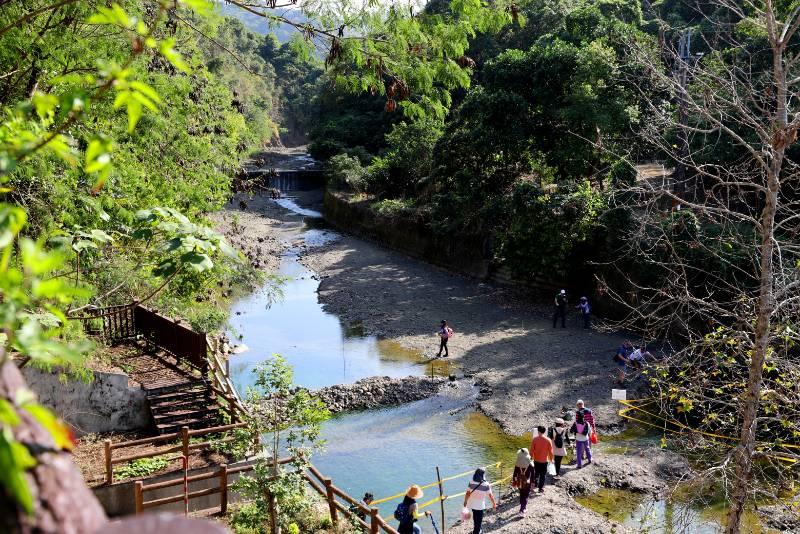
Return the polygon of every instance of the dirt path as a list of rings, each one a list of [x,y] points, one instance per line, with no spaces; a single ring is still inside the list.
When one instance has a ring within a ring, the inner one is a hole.
[[[549,306],[527,302],[516,290],[499,288],[446,272],[422,262],[357,238],[345,237],[325,247],[309,250],[301,261],[321,275],[320,298],[326,309],[353,323],[361,322],[367,332],[395,340],[407,347],[419,349],[432,358],[438,349],[438,339],[434,334],[441,319],[447,319],[457,333],[450,343],[450,359],[466,373],[473,373],[491,387],[493,394],[480,403],[481,409],[511,433],[521,434],[558,416],[562,407],[574,407],[577,398],[583,398],[594,411],[600,427],[620,423],[616,402],[610,399],[614,367],[611,357],[622,337],[580,329],[570,317],[566,329],[552,328]]]

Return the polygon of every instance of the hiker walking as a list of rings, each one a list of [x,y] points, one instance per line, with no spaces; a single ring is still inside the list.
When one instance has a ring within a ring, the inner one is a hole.
[[[569,433],[567,427],[563,418],[556,418],[554,426],[549,429],[548,436],[553,443],[554,449],[554,461],[556,474],[555,477],[560,477],[561,467],[563,459],[566,455],[566,449],[570,444]]]
[[[580,312],[582,316],[585,330],[590,328],[591,307],[586,296],[582,296],[579,303],[576,307]]]
[[[484,469],[478,468],[475,472],[469,485],[464,498],[464,507],[471,510],[473,521],[473,534],[481,534],[481,528],[486,506],[486,497],[488,496],[495,511],[497,507],[497,503],[493,494],[491,486],[486,479]]]
[[[446,320],[442,320],[438,332],[440,339],[440,344],[439,351],[436,357],[440,357],[443,349],[445,352],[445,357],[449,356],[448,346],[447,346],[449,338],[451,338],[454,334],[453,328],[450,328]]]
[[[569,432],[575,434],[576,448],[577,469],[583,468],[583,456],[586,455],[587,459],[586,465],[592,464],[592,457],[590,443],[591,428],[590,424],[585,421],[583,412],[578,411],[576,414],[576,419]]]
[[[354,504],[349,507],[349,511],[354,514],[358,516],[361,520],[366,520],[366,514],[363,509],[364,508]],[[373,494],[367,491],[359,504],[366,508],[370,508],[370,506],[374,498]]]
[[[544,488],[547,471],[548,462],[553,461],[554,455],[553,443],[550,439],[546,437],[546,426],[537,426],[538,435],[532,439],[531,448],[531,453],[534,463],[534,481],[538,489],[538,493],[544,493]]]
[[[524,516],[526,512],[527,502],[529,497],[534,475],[534,468],[529,451],[525,447],[518,450],[513,476],[513,486],[519,489],[519,494],[520,508],[519,515]]]
[[[554,303],[555,305],[553,319],[553,328],[556,328],[557,321],[560,316],[561,322],[561,327],[565,329],[567,298],[565,289],[561,289],[559,293],[555,296]]]
[[[422,489],[417,485],[413,485],[409,487],[403,500],[397,507],[394,513],[394,517],[400,522],[397,530],[399,534],[421,534],[421,530],[419,526],[415,524],[417,520],[425,515],[432,513],[426,510],[423,515],[418,513],[417,499],[420,499],[423,495]]]

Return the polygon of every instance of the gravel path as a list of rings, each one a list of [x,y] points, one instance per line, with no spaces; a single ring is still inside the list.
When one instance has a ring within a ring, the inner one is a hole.
[[[466,373],[474,373],[491,387],[493,394],[479,404],[481,409],[510,433],[521,434],[558,416],[562,407],[574,407],[576,399],[583,398],[594,411],[600,427],[618,425],[617,402],[610,399],[615,369],[611,357],[622,337],[584,330],[568,320],[567,329],[552,329],[549,305],[529,302],[519,291],[495,287],[453,274],[360,239],[346,236],[322,248],[309,249],[302,259],[303,263],[321,275],[320,298],[326,309],[353,323],[361,323],[367,332],[392,339],[407,347],[421,350],[432,358],[438,349],[438,339],[434,334],[441,319],[447,319],[457,334],[450,341],[450,359]]]

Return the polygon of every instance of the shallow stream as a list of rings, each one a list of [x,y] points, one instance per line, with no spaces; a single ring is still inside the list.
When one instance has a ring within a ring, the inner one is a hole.
[[[375,375],[397,377],[434,373],[447,374],[450,367],[431,367],[418,352],[408,350],[393,342],[364,334],[361,324],[344,324],[338,317],[325,311],[318,300],[319,276],[301,264],[299,254],[304,248],[322,245],[339,237],[337,233],[309,223],[322,216],[291,193],[304,188],[302,184],[280,175],[273,186],[280,187],[285,196],[276,202],[292,214],[283,226],[283,238],[289,245],[283,256],[279,274],[287,277],[277,298],[271,291],[258,291],[237,301],[232,308],[231,337],[249,348],[231,359],[231,373],[240,392],[252,383],[252,368],[270,354],[281,354],[294,367],[296,384],[312,388],[355,381]],[[437,397],[401,406],[337,416],[324,425],[325,450],[314,457],[314,464],[340,488],[357,498],[370,490],[378,499],[402,492],[410,484],[425,485],[436,481],[436,466],[444,478],[503,460],[507,467],[489,469],[489,480],[497,480],[509,474],[508,467],[515,457],[515,449],[529,445],[530,436],[516,437],[505,435],[495,423],[470,407],[478,392],[469,380],[461,380]],[[719,533],[718,515],[678,504],[648,501],[628,492],[602,491],[597,495],[579,498],[582,504],[633,529],[656,533],[677,532]],[[659,437],[631,430],[599,446],[608,454],[625,454],[629,449],[657,444]],[[446,524],[452,524],[459,515],[461,499],[445,500]],[[469,478],[464,477],[443,483],[445,495],[463,492]],[[380,505],[382,516],[390,518],[397,500]],[[426,490],[423,502],[439,494],[434,485]],[[438,504],[431,508],[438,523],[440,519]],[[421,524],[424,532],[432,531],[426,518]]]

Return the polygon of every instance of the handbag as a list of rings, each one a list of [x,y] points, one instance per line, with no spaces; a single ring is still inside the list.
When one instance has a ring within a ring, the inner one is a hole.
[[[556,474],[556,470],[555,466],[553,462],[548,462],[547,469],[547,474],[551,476],[555,476]]]

